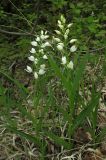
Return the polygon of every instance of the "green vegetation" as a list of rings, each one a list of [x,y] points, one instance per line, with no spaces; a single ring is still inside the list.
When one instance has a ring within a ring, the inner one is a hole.
[[[106,8],[106,4],[105,0],[100,1],[84,0],[77,1],[77,0],[48,0],[35,0],[31,1],[27,0],[19,1],[5,0],[0,3],[0,31],[1,35],[0,40],[0,76],[1,80],[0,87],[0,145],[0,159],[19,160],[23,159],[26,160],[56,160],[75,159],[89,160],[86,158],[102,159],[106,158],[106,150],[104,149],[106,146],[106,107],[105,109],[106,101],[106,32],[105,27],[106,17],[105,12]]]

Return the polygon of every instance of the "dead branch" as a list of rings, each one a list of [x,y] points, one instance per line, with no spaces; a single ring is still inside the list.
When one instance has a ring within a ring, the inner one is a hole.
[[[0,29],[0,32],[6,34],[14,35],[27,36],[34,36],[34,34],[26,32],[27,33],[17,32],[12,32]]]

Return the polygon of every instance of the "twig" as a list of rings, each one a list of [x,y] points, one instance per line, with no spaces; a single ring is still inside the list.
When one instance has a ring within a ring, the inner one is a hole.
[[[37,18],[34,23],[31,31],[32,35],[35,31],[35,28],[37,24],[39,16],[39,14],[40,6],[39,8],[40,4],[39,1],[38,1],[35,8],[37,14]]]
[[[104,47],[94,49],[82,51],[82,52],[86,53],[87,52],[94,52],[102,50],[106,48],[106,46],[102,46]]]
[[[22,16],[27,22],[30,27],[32,28],[30,21],[26,18],[22,12],[17,8],[11,0],[8,0],[14,7]]]
[[[25,36],[30,36],[28,35],[33,36],[35,35],[31,33],[29,33],[25,32],[27,33],[17,32],[12,32],[0,29],[0,32],[6,34],[16,35]]]
[[[7,28],[14,29],[18,31],[26,33],[25,32],[27,31],[24,31],[24,30],[14,26],[10,25],[11,26],[7,25],[8,26],[4,25],[0,25],[0,27],[5,27],[2,29],[6,28],[7,30]]]

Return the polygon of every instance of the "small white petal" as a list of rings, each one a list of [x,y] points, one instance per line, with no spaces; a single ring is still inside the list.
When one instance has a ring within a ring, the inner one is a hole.
[[[62,58],[62,63],[64,66],[67,62],[66,57],[64,55]]]
[[[47,42],[44,44],[46,48],[46,46],[50,46],[52,45],[48,42]]]
[[[36,58],[35,57],[34,64],[36,65],[38,63],[38,59]]]
[[[68,35],[70,30],[68,28],[65,33],[67,35]]]
[[[73,24],[74,23],[70,23],[70,25],[69,23],[67,27],[70,28]]]
[[[32,41],[31,44],[33,46],[37,46],[38,45],[36,41]]]
[[[36,53],[36,51],[33,47],[30,51],[32,53]]]
[[[63,46],[59,44],[57,45],[57,49],[61,51],[62,49],[63,51]]]
[[[61,34],[61,32],[57,30],[54,31],[59,35]]]
[[[62,14],[61,16],[61,20],[64,24],[66,21],[66,20],[64,16]]]
[[[49,38],[48,34],[47,36],[46,34],[44,38],[45,39]]]
[[[64,26],[59,24],[58,23],[59,28],[63,30]]]
[[[62,43],[57,43],[60,45],[64,47],[64,44]]]
[[[24,69],[29,73],[33,72],[32,71],[32,68],[29,66],[27,66],[27,69]]]
[[[47,55],[45,55],[44,54],[43,59],[48,59]]]
[[[45,48],[45,44],[43,43],[41,46],[41,48]]]
[[[40,37],[38,36],[36,39],[37,43],[38,42],[40,41]]]
[[[34,72],[34,78],[37,79],[38,79],[38,76],[37,72]]]
[[[59,20],[58,19],[58,24],[61,25],[61,21]]]
[[[41,75],[45,74],[45,70],[44,69],[40,69],[38,73],[40,75]]]
[[[74,65],[72,61],[70,61],[67,65],[68,68],[73,69],[73,65]]]
[[[45,39],[45,35],[41,35],[40,37],[43,41]]]
[[[44,64],[40,65],[40,68],[44,70],[46,66],[47,65]]]
[[[41,32],[42,36],[44,33],[44,31],[42,29]]]
[[[44,50],[42,49],[40,49],[39,52],[43,54],[44,54]]]
[[[64,35],[65,40],[69,37],[67,36],[69,35],[65,34]]]
[[[45,42],[47,43],[43,43],[41,46],[41,48],[45,48],[46,47],[51,46],[49,42]]]
[[[76,45],[73,45],[70,49],[71,52],[75,52],[77,49]]]
[[[53,37],[53,38],[56,42],[60,42],[62,41],[58,38]]]
[[[31,56],[27,58],[31,61],[34,61],[35,60],[34,56]]]
[[[73,43],[77,41],[77,39],[72,39],[71,38],[70,43]]]
[[[45,31],[45,34],[47,34],[47,31]]]

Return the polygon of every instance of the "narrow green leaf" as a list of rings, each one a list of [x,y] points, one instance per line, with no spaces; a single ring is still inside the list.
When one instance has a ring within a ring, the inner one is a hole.
[[[34,143],[40,147],[42,146],[41,140],[36,136],[33,136],[26,133],[22,131],[17,129],[17,128],[9,126],[6,126],[9,130],[15,133],[23,138],[24,138],[28,140],[29,140]]]
[[[16,85],[22,92],[20,93],[29,94],[29,92],[24,86],[24,85],[19,82],[15,79],[14,79],[6,73],[0,70],[0,73],[5,77]]]
[[[45,132],[45,135],[52,139],[56,145],[63,146],[65,147],[63,148],[70,149],[71,149],[71,144],[68,142],[64,140],[64,138],[58,136],[50,132]]]
[[[96,94],[94,97],[94,94],[90,102],[82,112],[81,110],[81,113],[77,116],[73,122],[73,124],[71,130],[73,133],[74,131],[78,126],[84,122],[86,118],[90,116],[91,112],[93,112],[93,110],[98,104],[100,96],[100,94]]]

